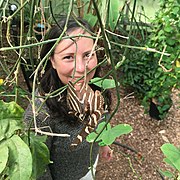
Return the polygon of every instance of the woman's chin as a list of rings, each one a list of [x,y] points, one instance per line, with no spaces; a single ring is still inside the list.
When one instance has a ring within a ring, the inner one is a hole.
[[[80,91],[82,88],[82,84],[77,85],[79,84],[75,84],[75,86],[74,86],[76,90],[76,92],[80,92]]]

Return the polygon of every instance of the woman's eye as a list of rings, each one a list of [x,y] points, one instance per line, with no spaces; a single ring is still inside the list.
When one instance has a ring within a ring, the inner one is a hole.
[[[94,53],[87,53],[86,55],[85,53],[85,58],[90,58],[94,56]]]
[[[67,56],[63,57],[63,60],[74,60],[74,57],[72,56]]]

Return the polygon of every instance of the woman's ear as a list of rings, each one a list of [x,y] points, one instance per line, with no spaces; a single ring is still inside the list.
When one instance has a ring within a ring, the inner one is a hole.
[[[50,57],[50,60],[53,68],[56,69],[55,62],[53,57]]]

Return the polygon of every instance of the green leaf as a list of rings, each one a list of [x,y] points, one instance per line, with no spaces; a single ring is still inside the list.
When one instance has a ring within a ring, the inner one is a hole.
[[[107,145],[110,145],[115,141],[116,137],[111,130],[106,131],[104,134],[103,132],[102,138],[102,142]]]
[[[176,168],[173,164],[168,158],[164,158],[163,161],[167,164],[174,168],[175,169]]]
[[[102,131],[102,130],[104,127],[106,123],[105,122],[101,122],[98,126],[96,130],[95,131],[95,132],[90,133],[86,138],[87,141],[91,143],[92,142],[95,140],[95,138],[97,143],[99,141],[100,141],[104,132],[110,129],[111,129],[111,124],[110,126],[109,122],[103,131],[99,136],[97,139],[96,138],[101,131]]]
[[[5,137],[6,139],[6,132],[8,131],[9,125],[9,121],[3,120],[1,120],[0,123],[0,130],[1,128],[0,135],[0,141],[4,139]]]
[[[45,170],[48,164],[51,163],[50,158],[50,156],[48,148],[45,143],[44,143],[47,137],[45,136],[37,136],[33,133],[30,133],[30,147],[32,155],[33,160],[33,164],[32,169],[33,167],[32,177],[36,179],[45,172]],[[28,136],[24,136],[23,139],[28,145]]]
[[[102,141],[107,145],[109,145],[113,143],[116,138],[124,134],[127,134],[131,132],[132,131],[132,127],[130,125],[124,124],[120,124],[107,131],[102,135]]]
[[[18,105],[14,102],[6,103],[1,100],[0,101],[0,129],[1,127],[0,136],[0,140],[11,137],[15,132],[17,130],[22,129],[23,125],[22,117],[23,117],[24,110]]]
[[[174,29],[169,25],[170,26],[166,26],[164,29],[165,31],[169,33],[170,32]]]
[[[118,0],[112,0],[111,2],[110,0],[110,4],[109,17],[109,23],[111,31],[114,31],[117,23],[118,21],[118,19],[120,15],[119,11],[120,9],[120,1]]]
[[[178,171],[180,171],[180,150],[173,145],[174,144],[167,143],[163,145],[162,144],[161,149],[162,151],[168,160],[175,166]]]
[[[94,27],[97,21],[97,16],[95,16],[91,14],[86,14],[85,13],[84,18],[91,26],[92,27]]]
[[[130,125],[126,124],[120,124],[112,128],[113,134],[117,136],[120,136],[121,135],[130,133],[132,131],[132,127]]]
[[[91,81],[91,83],[95,84],[95,85],[104,89],[108,89],[115,88],[116,87],[115,82],[113,79],[104,79],[97,77],[95,79],[94,77]],[[118,84],[119,86],[119,83]]]
[[[106,124],[107,123],[103,121],[103,122],[100,123],[97,128],[96,131],[98,133],[103,129]],[[103,131],[105,131],[111,129],[111,126],[109,122]]]
[[[0,145],[0,175],[2,173],[6,166],[8,159],[9,151],[7,146],[4,146]]]
[[[97,139],[98,133],[100,133],[103,128],[104,127],[106,123],[104,122],[103,122],[99,124],[97,130],[96,128],[96,132],[93,132],[89,134],[86,138],[86,139],[88,142],[92,142],[97,138],[96,142],[101,141],[99,144],[100,145],[109,145],[113,143],[115,139],[121,135],[126,134],[127,134],[132,131],[132,127],[130,125],[124,124],[120,124],[116,126],[111,129],[109,122],[107,126],[99,136]]]
[[[7,103],[1,100],[0,101],[0,120],[4,119],[8,119],[12,118],[17,119],[17,120],[22,118],[24,111],[18,104],[12,101],[12,102]]]
[[[176,16],[179,12],[179,7],[177,6],[178,7],[174,7],[172,10],[172,11]]]
[[[91,143],[94,142],[94,141],[96,138],[98,134],[94,132],[90,133],[86,138],[87,142]],[[96,141],[97,141],[97,140],[96,139]]]
[[[32,170],[32,158],[31,153],[29,148],[19,136],[15,135],[6,141],[6,142],[9,149],[9,159],[8,163],[9,167],[9,178],[12,180],[29,180],[31,176]]]
[[[175,176],[169,171],[161,171],[160,169],[160,173],[164,176],[168,177],[169,178],[173,178]]]
[[[169,109],[170,107],[171,106],[167,104],[162,107],[162,111],[165,111]]]

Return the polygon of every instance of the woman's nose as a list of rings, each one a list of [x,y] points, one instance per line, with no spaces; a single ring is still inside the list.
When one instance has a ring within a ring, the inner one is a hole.
[[[84,60],[83,62],[83,58],[79,57],[76,59],[76,65],[75,63],[76,71],[80,73],[84,73],[85,71],[85,65],[86,67],[85,62]]]

